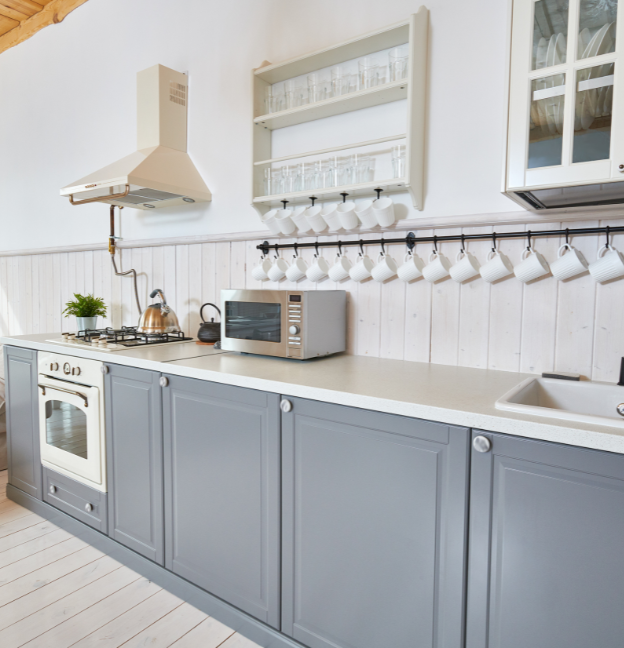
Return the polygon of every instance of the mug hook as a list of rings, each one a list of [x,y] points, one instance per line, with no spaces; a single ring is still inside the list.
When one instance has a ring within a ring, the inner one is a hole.
[[[318,258],[319,254],[319,245],[318,241],[314,243],[315,247],[315,254]]]
[[[360,252],[360,256],[364,256],[363,244],[363,240],[361,239],[359,240]]]
[[[462,232],[461,239],[461,248],[460,253],[465,253],[465,236]]]
[[[339,255],[340,256],[342,256],[342,241],[338,241]]]
[[[406,245],[409,253],[411,254],[413,253],[413,249],[415,246],[415,236],[413,232],[409,232],[407,236],[406,237]]]
[[[343,198],[343,203],[347,202],[346,201],[346,199],[349,194],[345,192],[344,192],[340,194]]]
[[[279,258],[278,250],[278,246],[277,242],[274,246],[275,250],[275,257],[276,259]]]
[[[383,237],[381,240],[381,247],[382,255],[386,256],[385,255],[385,243]]]
[[[437,242],[437,235],[434,235],[433,239],[434,245],[434,252],[437,253],[438,253]]]
[[[315,203],[315,202],[317,199],[317,197],[313,196],[309,197],[309,198],[311,201],[311,206],[314,207]]]
[[[298,257],[298,244],[296,241],[294,244],[294,256],[295,258]]]
[[[528,230],[527,241],[527,251],[530,251],[531,247],[531,230]]]
[[[492,252],[496,253],[496,236],[497,236],[495,232],[493,232],[492,235],[492,241],[493,243]]]
[[[565,233],[565,237],[566,245],[569,245],[569,228],[566,228]]]
[[[606,226],[605,230],[606,232],[606,248],[609,249],[610,249],[609,239],[610,233],[610,226]]]
[[[283,204],[283,208],[284,210],[286,209],[286,205],[287,205],[289,201],[287,200],[281,200],[283,201],[279,201]]]
[[[384,190],[380,188],[377,188],[373,190],[377,193],[377,197],[376,200],[378,200],[380,199],[380,195]]]

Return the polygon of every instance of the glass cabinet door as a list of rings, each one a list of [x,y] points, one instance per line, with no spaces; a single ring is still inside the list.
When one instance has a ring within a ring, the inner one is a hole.
[[[614,175],[616,167],[613,163],[614,149],[624,135],[624,125],[612,116],[617,115],[619,66],[618,53],[621,49],[617,16],[619,0],[515,0],[513,21],[508,154],[508,187],[526,187],[571,182],[606,180]],[[624,114],[619,121],[624,122]]]

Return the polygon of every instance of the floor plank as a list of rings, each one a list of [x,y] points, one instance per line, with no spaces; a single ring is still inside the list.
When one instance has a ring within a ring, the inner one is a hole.
[[[220,648],[259,648],[259,646],[255,643],[239,634],[234,634],[228,639],[224,642]]]
[[[144,578],[140,578],[89,608],[76,615],[28,643],[23,647],[34,648],[69,647],[93,632],[152,596],[160,590],[158,586]]]
[[[23,596],[0,608],[0,631],[17,622],[68,596],[120,568],[122,566],[110,557],[105,556],[82,568],[64,576],[57,580],[53,584],[42,587]]]
[[[8,565],[28,557],[58,544],[72,538],[71,534],[61,529],[57,530],[19,545],[0,553],[0,569]]]
[[[45,521],[43,518],[35,514],[31,514],[10,522],[5,521],[0,523],[0,539],[16,532],[35,525]]]
[[[33,614],[10,626],[0,632],[0,645],[4,648],[17,648],[42,634],[100,601],[139,578],[138,574],[128,569],[118,568],[113,572],[77,591],[57,601]]]
[[[209,617],[173,644],[171,648],[218,648],[226,639],[234,634],[233,630],[211,617]]]
[[[11,506],[4,512],[0,512],[0,526],[3,526],[15,520],[32,515],[29,510],[25,508],[15,504],[11,501]]]
[[[157,648],[167,648],[180,638],[202,622],[206,615],[187,603],[184,603],[123,644],[123,648]]]
[[[59,528],[51,522],[45,521],[22,530],[0,539],[0,553],[1,553],[19,545],[52,532]]]
[[[92,648],[96,646],[100,648],[117,648],[182,604],[181,600],[165,590],[161,590],[153,596],[94,632],[75,644],[72,648]],[[2,637],[0,633],[0,645],[2,645]]]
[[[85,547],[86,543],[78,538],[72,537],[70,539],[27,558],[8,565],[0,570],[0,587],[33,571],[67,556]]]
[[[105,555],[93,547],[87,547],[64,558],[32,572],[12,582],[7,587],[0,587],[0,611],[2,606],[58,581],[58,580],[99,560]],[[53,596],[57,596],[57,588],[55,587],[48,592],[54,592]]]

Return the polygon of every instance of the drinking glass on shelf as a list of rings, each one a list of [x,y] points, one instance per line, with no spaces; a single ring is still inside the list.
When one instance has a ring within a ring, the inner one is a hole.
[[[279,194],[283,193],[283,187],[282,174],[281,169],[272,169],[271,178],[271,195]]]
[[[405,176],[406,164],[406,159],[405,144],[400,144],[392,147],[392,160],[393,174],[394,178],[402,178]]]
[[[332,176],[330,164],[327,160],[319,160],[314,163],[314,189],[321,189],[333,186],[332,185]]]
[[[272,194],[272,170],[270,167],[266,167],[264,170],[263,187],[265,196],[268,196]]]
[[[332,97],[332,83],[328,79],[322,78],[320,73],[315,72],[308,75],[307,79],[308,87],[308,92],[309,102],[311,103],[323,100]]]
[[[358,155],[357,162],[355,169],[355,177],[354,181],[359,184],[373,181],[374,177],[374,165],[375,159],[370,155]]]
[[[388,66],[377,65],[376,85],[382,85],[388,82],[387,74],[388,72]]]
[[[371,57],[364,57],[358,62],[359,70],[359,89],[365,89],[373,87],[377,85],[378,75],[378,66]]]
[[[266,87],[265,94],[265,114],[269,114],[274,112],[274,104],[273,91],[273,87],[269,85]]]
[[[351,79],[353,75],[347,73],[344,67],[340,66],[337,66],[332,69],[332,92],[333,96],[341,96],[347,94],[351,91]]]
[[[274,92],[272,96],[272,112],[278,112],[284,110],[286,106],[285,100],[285,96],[283,92],[276,93]]]
[[[288,166],[289,165],[285,165],[280,168],[281,178],[281,193],[288,193],[293,191],[290,183],[291,177],[290,170]]]
[[[295,174],[294,191],[303,191],[305,188],[305,179],[307,168],[305,163],[299,163],[296,165]]]
[[[407,77],[408,57],[407,46],[402,46],[400,47],[396,47],[390,50],[388,54],[389,58],[389,82],[398,81]]]

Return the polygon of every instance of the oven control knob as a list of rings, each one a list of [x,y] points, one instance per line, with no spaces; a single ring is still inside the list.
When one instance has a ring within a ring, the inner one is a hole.
[[[55,494],[57,490],[57,487],[53,485],[50,485],[49,490],[49,491],[51,494]]]
[[[72,375],[79,376],[81,373],[81,369],[78,367],[76,367],[72,369]]]
[[[90,512],[92,512],[94,507],[93,506],[91,503],[87,503],[85,506],[85,511]]]
[[[59,365],[57,362],[53,362],[51,363],[50,364],[50,371],[58,371],[59,367]]]
[[[70,375],[71,371],[71,367],[69,363],[65,362],[63,366],[63,371],[65,375]]]
[[[296,335],[300,332],[300,328],[298,326],[294,325],[289,327],[289,334],[292,335]]]

